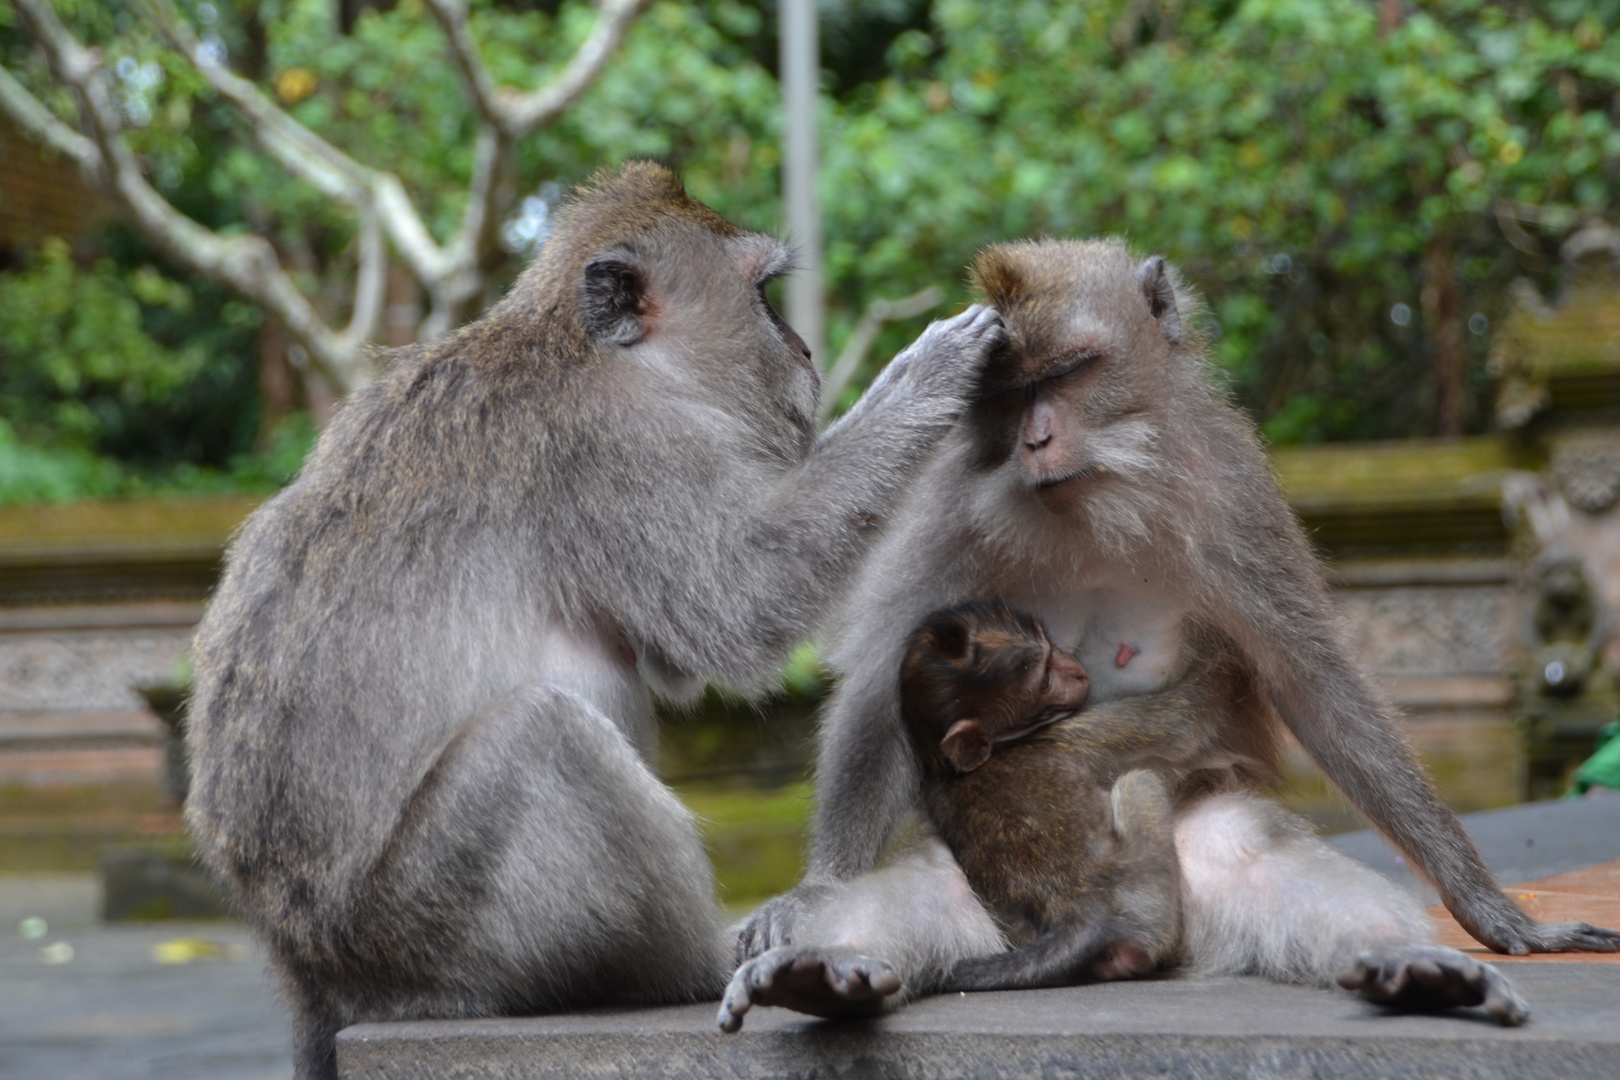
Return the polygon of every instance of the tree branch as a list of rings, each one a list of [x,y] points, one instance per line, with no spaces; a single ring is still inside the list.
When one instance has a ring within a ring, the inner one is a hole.
[[[463,0],[428,0],[429,6],[442,25],[453,60],[462,73],[480,115],[509,139],[518,139],[555,119],[597,78],[631,22],[646,0],[603,0],[594,27],[561,73],[547,85],[525,93],[509,87],[498,87],[482,61],[467,25],[467,9]]]
[[[148,240],[179,263],[207,277],[225,282],[275,316],[306,349],[322,372],[345,391],[365,384],[373,378],[367,359],[357,347],[372,335],[381,312],[386,256],[373,215],[362,223],[360,287],[354,304],[355,318],[342,334],[334,333],[280,266],[271,244],[256,235],[221,236],[179,213],[149,184],[123,135],[123,123],[96,50],[82,47],[62,25],[47,0],[13,0],[14,6],[42,47],[55,78],[79,92],[82,117],[92,135],[81,143],[46,124],[42,127],[48,137],[78,158]],[[9,76],[1,89],[10,113],[16,94],[6,93],[16,81]],[[24,103],[21,110],[37,121],[41,118]],[[86,162],[88,146],[98,160]]]
[[[308,182],[327,195],[358,205],[373,204],[396,249],[415,275],[426,286],[461,273],[471,262],[472,248],[460,234],[447,246],[436,243],[397,176],[364,166],[293,119],[253,83],[234,74],[225,66],[208,62],[200,50],[201,42],[192,27],[175,11],[170,0],[147,0],[145,7],[173,49],[182,54],[239,113],[264,149],[285,169]]]
[[[4,68],[0,66],[0,108],[27,138],[71,159],[93,184],[99,187],[105,182],[100,155],[94,142],[58,119]]]
[[[109,195],[150,242],[181,264],[232,287],[276,317],[333,385],[347,392],[373,377],[361,347],[375,334],[385,301],[388,240],[432,299],[432,311],[418,331],[426,339],[448,332],[463,306],[484,287],[483,259],[496,227],[496,207],[513,140],[549,122],[577,98],[599,74],[645,0],[604,0],[592,31],[560,73],[547,85],[527,94],[494,85],[475,48],[462,0],[430,0],[482,118],[466,208],[455,236],[439,245],[396,174],[363,165],[295,120],[256,85],[212,60],[192,27],[169,0],[141,0],[141,5],[164,37],[234,107],[269,157],[323,194],[355,206],[360,218],[358,268],[351,321],[342,331],[333,331],[282,269],[270,243],[257,235],[222,236],[181,215],[151,186],[124,137],[123,121],[97,50],[84,48],[66,29],[47,0],[14,0],[17,11],[44,49],[55,78],[78,91],[87,137],[55,117],[10,74],[0,70],[0,107],[29,136],[73,159],[95,185]]]

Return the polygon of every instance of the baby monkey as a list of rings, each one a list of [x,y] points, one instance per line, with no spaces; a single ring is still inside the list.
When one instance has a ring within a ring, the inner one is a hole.
[[[934,612],[911,635],[901,670],[901,715],[922,765],[921,792],[926,815],[1013,946],[1008,952],[961,961],[952,971],[947,990],[982,990],[1042,987],[1144,975],[1177,962],[1182,938],[1180,870],[1174,840],[1171,791],[1164,774],[1193,755],[1186,718],[1197,711],[1206,682],[1195,673],[1170,690],[1082,709],[1090,679],[1078,659],[1052,643],[1040,621],[1003,603],[976,602]]]

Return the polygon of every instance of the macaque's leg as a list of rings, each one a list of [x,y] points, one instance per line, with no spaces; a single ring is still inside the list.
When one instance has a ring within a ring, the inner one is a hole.
[[[734,974],[721,1005],[718,1021],[723,1031],[738,1031],[747,1012],[753,1005],[776,1005],[823,1017],[867,1015],[942,987],[952,968],[962,959],[1005,951],[1007,943],[942,842],[928,836],[913,843],[879,869],[835,887],[796,928],[794,944],[770,950],[743,963]]]
[[[1214,796],[1183,812],[1175,831],[1183,878],[1187,966],[1195,972],[1211,974],[1257,974],[1281,981],[1323,986],[1336,982],[1375,1002],[1403,1010],[1428,1011],[1456,1005],[1482,1005],[1501,1023],[1518,1024],[1528,1017],[1528,1009],[1502,975],[1463,952],[1433,944],[1432,922],[1415,900],[1380,875],[1316,837],[1305,823],[1272,803],[1252,796]]]

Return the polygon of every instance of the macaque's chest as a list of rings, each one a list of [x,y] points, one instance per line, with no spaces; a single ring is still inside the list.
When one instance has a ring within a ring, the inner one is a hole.
[[[1022,604],[1044,622],[1054,642],[1075,651],[1090,677],[1088,705],[1161,690],[1182,679],[1190,661],[1185,645],[1186,608],[1150,593],[1128,593],[1115,587],[1093,587],[1074,591],[1056,590],[1044,597],[1031,597]]]
[[[571,692],[598,709],[619,728],[649,762],[657,746],[648,690],[638,671],[637,655],[627,638],[616,630],[582,629],[555,622],[548,626],[541,641],[536,676],[538,681]]]

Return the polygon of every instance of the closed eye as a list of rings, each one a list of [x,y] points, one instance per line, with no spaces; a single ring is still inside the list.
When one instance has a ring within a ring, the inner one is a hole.
[[[1031,381],[1029,389],[1032,390],[1041,384],[1064,379],[1079,374],[1101,358],[1099,350],[1087,348],[1067,355],[1054,362]]]

